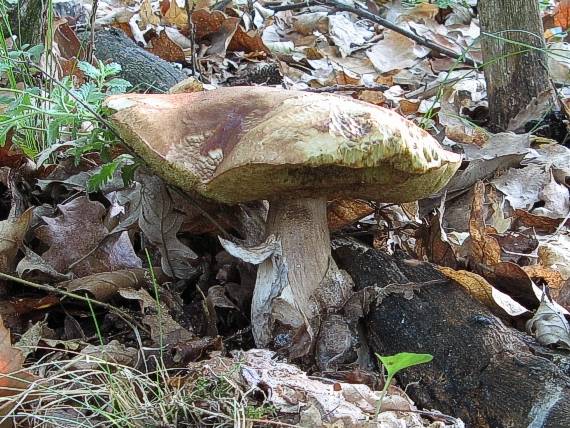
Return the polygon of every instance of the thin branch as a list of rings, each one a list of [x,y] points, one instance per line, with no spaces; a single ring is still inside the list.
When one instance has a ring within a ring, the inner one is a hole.
[[[88,47],[86,59],[88,62],[93,63],[94,56],[95,42],[95,28],[96,14],[98,7],[98,0],[93,0],[91,13],[90,20],[90,43]]]
[[[361,90],[378,91],[385,91],[389,89],[389,87],[385,85],[375,85],[370,87],[365,85],[360,85],[349,84],[345,85],[338,85],[316,88],[308,88],[303,90],[304,92],[321,93],[331,93],[345,91],[357,91]]]
[[[308,1],[287,5],[277,5],[279,6],[266,5],[266,7],[276,12],[280,11],[295,10],[305,8],[311,6],[319,6],[330,7],[340,11],[344,11],[352,13],[362,18],[367,19],[395,32],[403,35],[421,45],[429,48],[439,53],[472,66],[478,67],[480,64],[467,56],[467,53],[459,54],[452,50],[438,44],[411,31],[404,29],[393,23],[365,9],[358,7],[349,6],[336,0],[308,0]]]
[[[118,316],[122,319],[134,329],[135,324],[139,328],[147,333],[149,333],[148,329],[126,312],[118,308],[107,303],[98,301],[85,296],[70,292],[45,284],[39,284],[0,272],[0,278],[18,283],[25,286],[35,288],[49,293],[58,294],[62,296],[88,303],[104,308]]]

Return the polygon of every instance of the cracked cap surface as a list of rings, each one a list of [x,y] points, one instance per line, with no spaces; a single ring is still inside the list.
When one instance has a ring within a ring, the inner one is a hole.
[[[105,106],[115,112],[110,118],[129,147],[146,162],[154,172],[178,187],[224,203],[234,203],[266,199],[312,197],[347,197],[371,199],[387,202],[405,202],[417,200],[440,190],[460,166],[461,156],[445,150],[425,131],[390,110],[338,95],[309,93],[262,87],[232,87],[206,92],[174,94],[132,94],[112,96],[105,101]]]

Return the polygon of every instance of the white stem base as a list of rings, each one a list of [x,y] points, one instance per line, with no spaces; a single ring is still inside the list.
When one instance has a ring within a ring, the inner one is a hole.
[[[339,309],[351,292],[352,284],[338,269],[330,254],[330,238],[327,221],[325,199],[300,199],[285,201],[272,201],[269,208],[266,235],[276,235],[281,245],[281,254],[275,254],[259,266],[252,305],[252,329],[257,346],[277,348],[290,347],[290,355],[295,356],[304,355],[311,351],[324,311]]]

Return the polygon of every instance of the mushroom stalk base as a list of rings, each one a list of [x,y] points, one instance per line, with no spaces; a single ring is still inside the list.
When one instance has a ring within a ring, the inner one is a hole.
[[[262,263],[259,267],[252,305],[252,328],[257,347],[287,348],[291,357],[299,357],[310,352],[314,346],[320,323],[326,311],[339,309],[346,300],[352,288],[351,282],[337,267],[331,256],[330,241],[326,212],[327,204],[326,199],[300,199],[292,200],[271,201],[267,221],[267,236],[274,235],[280,240],[281,250]]]

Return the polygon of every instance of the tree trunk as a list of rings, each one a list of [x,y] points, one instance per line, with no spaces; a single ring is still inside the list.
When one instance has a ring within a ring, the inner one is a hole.
[[[168,62],[146,51],[125,35],[123,31],[113,28],[106,30],[95,31],[95,44],[94,53],[97,59],[107,62],[114,62],[120,64],[122,68],[120,76],[131,83],[137,92],[164,92],[187,77],[184,72],[178,69]],[[82,43],[89,43],[89,32],[85,32],[78,35]]]
[[[491,127],[498,131],[506,130],[511,119],[528,106],[531,100],[550,88],[542,24],[538,0],[480,0],[478,6],[481,25],[483,58],[485,65],[484,70],[488,93]]]
[[[44,36],[46,31],[47,1],[39,0],[20,0],[13,7],[9,14],[9,20],[12,33],[18,36],[18,45],[22,45],[26,44],[33,46],[43,43]]]
[[[358,289],[373,286],[384,288],[386,297],[369,314],[364,323],[370,349],[382,355],[390,355],[400,352],[430,353],[435,356],[431,363],[407,369],[396,375],[399,383],[419,406],[440,411],[462,419],[468,427],[496,428],[507,427],[570,427],[570,358],[541,347],[530,337],[506,325],[484,306],[472,298],[458,285],[448,281],[430,265],[414,263],[370,249],[345,245],[335,250],[334,256],[339,266],[351,275]],[[425,284],[412,294],[410,283]],[[445,280],[438,285],[426,285],[426,281]]]

